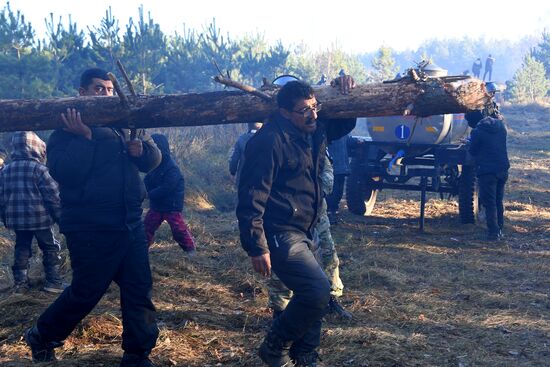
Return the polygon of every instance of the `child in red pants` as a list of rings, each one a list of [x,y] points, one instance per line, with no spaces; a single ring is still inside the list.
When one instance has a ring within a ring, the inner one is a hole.
[[[184,197],[184,179],[182,173],[170,154],[170,148],[167,138],[161,134],[152,134],[152,138],[162,153],[162,161],[159,166],[146,175],[144,181],[147,190],[150,203],[150,208],[145,217],[144,223],[148,244],[152,244],[155,232],[163,221],[167,221],[171,228],[172,234],[174,239],[187,254],[194,254],[195,250],[195,243],[190,231],[186,224],[182,213]]]

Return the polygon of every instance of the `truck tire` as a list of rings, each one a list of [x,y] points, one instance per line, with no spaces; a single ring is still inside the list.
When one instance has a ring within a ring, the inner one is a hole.
[[[373,188],[374,180],[369,177],[363,177],[352,171],[347,180],[346,187],[346,197],[348,209],[354,214],[359,215],[370,215],[376,202],[378,190]]]
[[[462,224],[475,224],[478,210],[478,197],[476,187],[476,180],[475,167],[470,165],[463,165],[462,167],[460,176],[458,182],[458,194],[459,214]]]

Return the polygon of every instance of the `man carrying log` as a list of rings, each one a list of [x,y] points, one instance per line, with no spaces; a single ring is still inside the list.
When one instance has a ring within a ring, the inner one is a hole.
[[[250,257],[254,270],[265,276],[269,276],[272,269],[285,286],[294,292],[287,307],[274,321],[260,348],[259,357],[269,366],[316,366],[318,355],[316,350],[320,343],[322,319],[328,309],[330,294],[330,283],[311,252],[312,231],[317,223],[322,198],[318,172],[325,155],[327,141],[339,138],[352,130],[355,125],[355,119],[317,121],[317,112],[322,108],[310,85],[300,81],[292,81],[285,84],[277,94],[278,113],[248,142],[245,153],[245,160],[239,185],[239,200],[237,211],[242,246]],[[354,87],[353,77],[343,75],[336,83],[344,94]]]
[[[65,127],[54,132],[48,141],[47,164],[53,178],[59,183],[62,206],[59,227],[65,236],[70,255],[73,274],[72,283],[39,318],[36,324],[25,333],[25,340],[31,349],[34,362],[45,362],[55,360],[54,348],[59,347],[81,320],[91,311],[114,281],[119,285],[123,320],[122,346],[124,353],[120,366],[153,367],[148,357],[156,342],[158,331],[155,319],[155,309],[151,300],[152,280],[149,264],[147,243],[141,217],[145,190],[138,172],[147,172],[155,168],[161,161],[161,154],[152,140],[139,131],[138,139],[130,140],[129,130],[106,127],[90,127],[83,122],[77,109],[69,109],[61,117]],[[113,83],[103,69],[88,69],[81,76],[80,96],[113,96]]]

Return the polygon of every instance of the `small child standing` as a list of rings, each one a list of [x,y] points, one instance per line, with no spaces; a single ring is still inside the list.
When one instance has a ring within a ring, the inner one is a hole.
[[[45,165],[46,151],[46,144],[33,132],[15,132],[11,139],[12,146],[11,161],[0,172],[0,212],[4,225],[8,228],[14,230],[16,236],[14,254],[14,264],[12,268],[15,284],[15,293],[25,293],[29,288],[28,270],[29,266],[29,260],[32,255],[32,241],[35,237],[43,254],[43,263],[46,281],[43,289],[48,292],[55,293],[62,293],[64,285],[59,274],[60,262],[60,245],[53,233],[53,225],[59,218],[60,206],[59,189],[57,183],[50,175],[48,169]]]
[[[173,238],[185,252],[192,256],[195,252],[195,243],[182,214],[184,198],[184,179],[182,173],[170,154],[170,148],[166,136],[159,134],[152,134],[152,138],[162,153],[162,160],[159,166],[150,172],[145,176],[144,181],[148,194],[150,204],[150,208],[145,217],[144,223],[147,239],[149,246],[152,244],[155,232],[159,227],[163,221],[167,221],[171,228]]]

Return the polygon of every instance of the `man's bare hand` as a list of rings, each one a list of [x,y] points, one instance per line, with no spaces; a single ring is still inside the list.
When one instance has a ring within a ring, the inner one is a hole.
[[[338,87],[341,93],[344,94],[349,94],[351,90],[352,89],[356,87],[356,83],[352,76],[348,75],[343,75],[339,77],[332,80],[330,84],[333,87]]]
[[[66,127],[65,126],[64,130],[73,134],[82,136],[91,141],[92,135],[91,129],[87,125],[82,122],[80,113],[75,109],[68,108],[66,115],[63,112],[61,115],[62,120]]]
[[[259,273],[265,277],[269,277],[271,274],[271,268],[270,255],[268,252],[267,254],[259,255],[261,256],[251,257],[251,259],[252,265],[255,271]]]
[[[136,157],[140,157],[143,153],[143,148],[142,141],[137,139],[135,140],[131,140],[127,142],[126,141],[126,145],[127,151],[129,156]]]

